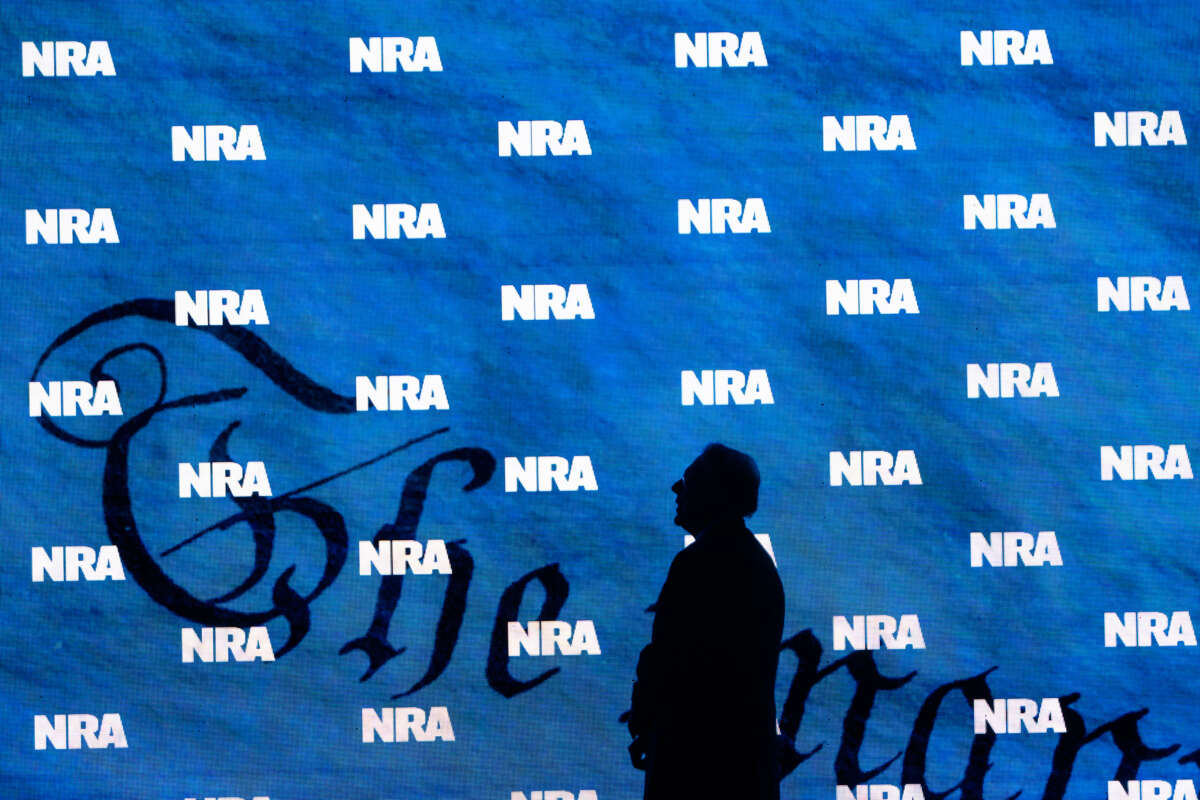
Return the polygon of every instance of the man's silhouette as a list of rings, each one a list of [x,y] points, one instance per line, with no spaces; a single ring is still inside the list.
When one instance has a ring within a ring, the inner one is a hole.
[[[688,468],[672,488],[677,496],[675,523],[697,537],[694,543],[677,554],[657,600],[651,641],[639,658],[629,727],[635,738],[629,749],[636,765],[645,768],[645,800],[766,800],[777,800],[779,777],[774,691],[784,612],[784,592],[773,562],[742,521],[757,508],[759,470],[749,455],[712,443]]]

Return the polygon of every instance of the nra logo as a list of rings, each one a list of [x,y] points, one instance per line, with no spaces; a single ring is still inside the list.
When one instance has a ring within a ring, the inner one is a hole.
[[[917,149],[908,115],[892,115],[889,119],[874,115],[842,116],[840,122],[837,116],[823,116],[823,151],[836,151],[839,147],[844,151],[888,151]]]
[[[393,375],[389,376],[376,376],[373,381],[369,376],[356,376],[356,411],[366,411],[373,407],[377,410],[449,410],[449,403],[441,375],[425,375],[422,379],[409,375]]]
[[[1172,611],[1169,617],[1166,613],[1150,611],[1128,612],[1121,614],[1110,612],[1104,613],[1104,626],[1105,648],[1111,648],[1119,646],[1136,647],[1162,646],[1167,647],[1181,646],[1196,647],[1197,642],[1189,611]]]
[[[100,719],[91,714],[57,714],[52,717],[35,714],[34,723],[35,750],[55,749],[62,750],[122,748],[128,747],[120,715],[116,713],[104,713]]]
[[[407,37],[371,37],[365,40],[361,38],[349,38],[349,72],[361,73],[365,67],[371,73],[396,72],[444,71],[434,36],[418,36],[415,42]]]
[[[43,582],[47,577],[54,582],[73,582],[82,579],[86,581],[125,581],[125,576],[119,556],[118,548],[114,545],[105,545],[96,550],[87,546],[52,546],[49,552],[43,547],[32,547],[32,582]]]
[[[1025,532],[1010,531],[1006,532],[992,532],[986,535],[981,532],[970,532],[970,558],[972,567],[982,567],[985,559],[990,567],[1040,566],[1063,566],[1055,531],[1041,531],[1035,536]]]
[[[537,790],[531,792],[527,795],[520,791],[511,791],[510,800],[597,800],[596,790],[580,790],[578,794],[563,790]]]
[[[990,731],[1000,734],[1067,732],[1059,698],[1045,698],[1039,702],[1033,699],[1013,698],[995,700],[990,703],[984,699],[973,700],[974,734],[985,734]]]
[[[1046,397],[1060,397],[1052,365],[1048,362],[1035,363],[1032,369],[1025,363],[987,363],[986,370],[978,364],[968,364],[966,369],[967,377],[967,398],[978,399],[981,392],[988,398],[1012,398],[1017,395],[1023,398]]]
[[[446,238],[444,226],[437,203],[422,203],[419,208],[410,204],[392,203],[388,204],[372,204],[369,210],[365,204],[355,204],[352,208],[352,235],[355,240],[364,240],[369,233],[371,239],[400,239]]]
[[[189,128],[184,126],[171,126],[172,161],[221,161],[265,160],[266,156],[259,130],[257,125],[242,125],[237,129],[228,125],[194,125]]]
[[[206,795],[201,798],[189,797],[184,800],[245,800],[245,798],[238,796],[208,796]],[[270,800],[270,798],[266,796],[255,796],[249,799],[252,800]]]
[[[178,466],[179,498],[189,498],[195,495],[202,498],[225,497],[227,493],[233,497],[272,496],[264,462],[251,460],[244,468],[236,462],[201,462],[194,467],[190,464],[181,462]]]
[[[181,290],[174,293],[175,324],[179,326],[233,325],[242,326],[250,324],[267,325],[269,320],[261,290],[249,289],[241,293],[231,290],[199,290],[193,293]]]
[[[760,33],[752,30],[739,35],[729,32],[701,32],[690,35],[680,32],[674,33],[674,46],[675,66],[682,69],[691,66],[704,68],[757,66],[765,68],[768,64]]]
[[[693,203],[688,199],[678,199],[678,233],[689,234],[694,231],[700,234],[724,234],[727,230],[731,233],[771,233],[770,225],[762,198],[747,198],[744,204],[733,198],[702,198]]]
[[[833,638],[835,651],[848,648],[855,650],[900,649],[926,649],[918,615],[906,614],[897,619],[888,615],[855,615],[849,618],[842,616],[833,616]]]
[[[922,784],[906,784],[902,787],[893,785],[879,784],[859,784],[853,787],[846,785],[837,785],[836,800],[925,800]]]
[[[1097,311],[1108,312],[1114,308],[1118,311],[1142,311],[1148,309],[1153,311],[1176,310],[1190,310],[1190,305],[1182,275],[1167,276],[1162,280],[1152,276],[1125,276],[1116,278],[1115,286],[1112,279],[1105,277],[1097,277]]]
[[[432,707],[427,714],[423,708],[383,708],[378,711],[368,708],[362,708],[362,743],[382,742],[389,743],[410,741],[427,742],[436,740],[449,741],[455,740],[447,707]]]
[[[1187,145],[1186,133],[1178,110],[1165,110],[1161,116],[1152,111],[1119,111],[1111,113],[1094,112],[1094,143],[1096,147],[1105,147],[1110,143],[1117,147],[1140,146],[1144,141],[1148,146]]]
[[[243,662],[260,661],[266,662],[276,660],[266,626],[255,626],[245,630],[235,627],[207,627],[199,629],[181,628],[181,663],[193,663],[196,658],[205,663]]]
[[[522,650],[530,656],[569,655],[601,655],[593,620],[578,620],[574,626],[569,622],[557,620],[530,621],[526,625],[511,621],[507,623],[508,653],[510,657],[520,656]]]
[[[963,195],[964,230],[975,230],[977,224],[988,230],[1000,229],[1005,230],[1015,227],[1019,229],[1057,228],[1048,194],[1033,194],[1029,199],[1017,194],[983,195],[982,203],[975,195]]]
[[[451,574],[452,568],[444,540],[432,539],[423,544],[416,540],[382,540],[377,543],[366,540],[359,541],[359,574],[363,576],[371,575],[372,568],[379,575],[403,575],[407,573],[418,575]]]
[[[564,457],[544,456],[519,458],[505,457],[505,492],[517,492],[519,487],[528,492],[598,490],[590,457],[585,455],[577,455],[569,461]]]
[[[835,280],[826,280],[826,315],[837,315],[841,313],[852,315],[877,313],[891,315],[902,313],[920,314],[912,279],[902,278],[890,282],[879,279],[853,279],[842,282]]]
[[[1025,34],[1016,30],[987,30],[976,33],[972,31],[960,31],[960,44],[961,66],[971,66],[976,64],[988,66],[1053,64],[1053,59],[1046,31],[1042,29],[1034,29]]]
[[[96,208],[90,213],[83,209],[46,209],[44,214],[36,209],[25,209],[25,243],[33,245],[38,243],[55,244],[70,244],[120,243],[119,237],[111,208]]]
[[[116,71],[107,41],[92,41],[88,45],[75,41],[44,41],[40,42],[22,41],[22,75],[28,78],[37,74],[50,77],[65,77],[73,75],[85,77],[100,75],[115,76]]]
[[[552,120],[523,120],[514,125],[507,121],[498,121],[498,152],[501,157],[510,157],[514,152],[519,156],[567,156],[571,155],[590,156],[592,152],[585,125],[582,120],[567,120],[564,125]]]
[[[547,320],[551,318],[557,320],[596,319],[587,284],[572,284],[565,288],[555,284],[542,284],[532,285],[524,284],[519,287],[512,285],[502,285],[501,290],[502,321],[512,321],[519,316],[521,320]]]
[[[840,451],[829,452],[830,486],[841,486],[844,482],[851,486],[873,486],[878,484],[893,486],[902,484],[921,485],[922,481],[914,450],[901,450],[894,456],[886,451],[851,451],[848,457]]]
[[[1122,445],[1119,449],[1105,445],[1101,449],[1101,480],[1112,481],[1114,476],[1123,480],[1146,480],[1152,478],[1156,480],[1194,479],[1187,450],[1185,444],[1170,444],[1166,450],[1156,445]]]
[[[111,415],[116,416],[124,415],[114,380],[100,380],[94,385],[86,381],[50,381],[45,384],[38,382],[28,382],[29,413],[30,417],[40,417],[44,411],[49,417],[75,416],[77,411],[85,416]]]
[[[1107,800],[1198,800],[1194,782],[1190,779],[1179,779],[1172,786],[1171,782],[1164,780],[1130,780],[1123,784],[1118,781],[1108,781]]]
[[[751,369],[747,374],[737,370],[701,370],[699,378],[694,371],[687,370],[681,371],[681,403],[685,406],[693,406],[697,400],[703,405],[727,405],[731,402],[737,405],[764,404],[774,404],[773,397],[767,371],[762,369]]]

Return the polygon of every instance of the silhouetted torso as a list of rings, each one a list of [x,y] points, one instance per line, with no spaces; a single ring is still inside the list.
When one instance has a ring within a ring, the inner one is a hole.
[[[647,735],[646,800],[761,800],[778,798],[778,761],[774,691],[784,612],[783,589],[773,562],[739,519],[709,530],[675,557],[657,602],[651,642],[644,650],[638,664],[639,714]]]

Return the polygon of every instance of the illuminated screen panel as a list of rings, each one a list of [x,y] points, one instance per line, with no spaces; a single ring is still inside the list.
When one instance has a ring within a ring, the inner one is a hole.
[[[1025,797],[1194,800],[1200,738],[1195,691],[1195,452],[1197,190],[1195,4],[632,4],[605,6],[348,3],[40,3],[0,14],[5,309],[0,693],[7,711],[0,780],[5,797],[596,800],[642,797],[645,776],[629,753],[650,755],[654,798],[779,797],[870,800]],[[762,482],[743,532],[748,466],[734,455],[684,471],[714,441],[751,456]]]

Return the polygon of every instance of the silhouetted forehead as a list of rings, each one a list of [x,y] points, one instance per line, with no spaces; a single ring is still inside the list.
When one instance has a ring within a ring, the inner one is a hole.
[[[701,479],[705,474],[710,472],[709,466],[706,462],[705,458],[702,454],[694,460],[684,471],[683,476],[685,481],[691,481],[695,482]]]

